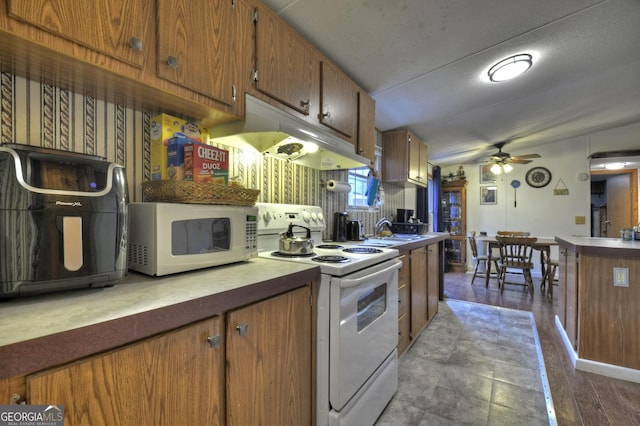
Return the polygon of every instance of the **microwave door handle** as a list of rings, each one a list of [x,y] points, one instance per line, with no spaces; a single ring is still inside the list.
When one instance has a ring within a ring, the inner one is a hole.
[[[344,279],[340,280],[340,288],[348,288],[357,287],[361,285],[365,282],[370,280],[379,274],[383,274],[392,271],[396,269],[400,269],[403,263],[397,259],[395,263],[383,269],[384,270],[377,271],[363,277],[358,278],[354,279]]]

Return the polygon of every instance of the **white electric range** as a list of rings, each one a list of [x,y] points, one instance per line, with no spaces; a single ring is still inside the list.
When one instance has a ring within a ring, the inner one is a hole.
[[[322,243],[322,232],[326,225],[322,209],[318,206],[258,203],[258,256],[268,259],[319,265],[321,273],[317,304],[317,393],[316,408],[318,425],[373,425],[397,389],[398,270],[401,266],[396,249],[364,247],[356,243]],[[284,255],[278,252],[280,236],[291,224],[309,228],[314,242],[313,254],[300,256]]]

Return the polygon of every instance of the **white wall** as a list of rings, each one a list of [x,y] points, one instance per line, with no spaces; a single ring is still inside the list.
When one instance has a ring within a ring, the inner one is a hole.
[[[589,236],[591,227],[590,180],[582,181],[578,180],[579,173],[589,173],[589,155],[593,152],[640,148],[640,123],[635,124],[559,142],[537,146],[531,149],[510,150],[507,146],[504,150],[513,155],[537,153],[542,156],[525,165],[514,164],[514,170],[506,175],[500,175],[497,182],[498,194],[496,205],[480,205],[480,164],[464,164],[467,181],[467,231],[487,232],[490,236],[500,230],[530,231],[533,236],[552,238],[556,236],[583,235]],[[548,168],[552,175],[551,183],[543,188],[532,188],[526,184],[525,173],[534,166],[540,166]],[[443,168],[442,175],[458,172],[458,164],[450,167]],[[569,189],[569,195],[553,195],[556,187]],[[515,192],[510,184],[513,179],[519,180],[521,184]],[[575,216],[585,216],[585,224],[575,224]],[[557,248],[551,255],[557,258]],[[517,206],[513,205],[517,196]]]

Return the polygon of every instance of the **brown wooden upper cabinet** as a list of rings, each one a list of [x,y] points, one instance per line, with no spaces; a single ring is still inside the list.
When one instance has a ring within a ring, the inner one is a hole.
[[[354,83],[344,74],[332,64],[324,61],[321,64],[321,105],[319,117],[320,122],[326,126],[340,133],[349,139],[355,141],[357,126],[358,104],[358,90]]]
[[[232,105],[238,97],[238,67],[242,62],[242,55],[248,55],[249,45],[243,46],[242,32],[236,33],[235,29],[241,27],[241,19],[246,16],[237,10],[244,6],[242,2],[226,0],[203,1],[173,0],[158,0],[158,51],[157,72],[160,77],[215,99],[227,105]]]
[[[426,187],[428,178],[427,151],[427,145],[408,129],[402,129],[383,133],[383,156],[382,177],[383,181],[388,182],[410,183],[422,187]]]
[[[358,154],[371,160],[372,165],[375,163],[375,144],[376,140],[375,117],[375,100],[365,92],[360,91],[358,95],[358,128],[357,151]]]
[[[150,55],[154,51],[155,11],[153,3],[145,0],[130,0],[126,2],[82,1],[50,0],[36,0],[30,1],[8,0],[8,16],[38,27],[59,36],[136,67],[143,68]]]
[[[255,9],[254,16],[255,28],[255,67],[253,75],[255,88],[260,92],[272,98],[305,116],[312,116],[319,111],[319,85],[320,59],[313,48],[295,31],[267,9],[263,7]]]

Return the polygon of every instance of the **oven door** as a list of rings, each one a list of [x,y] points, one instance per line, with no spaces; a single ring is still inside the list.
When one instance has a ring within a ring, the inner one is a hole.
[[[402,263],[395,258],[343,277],[335,277],[331,279],[330,302],[330,402],[334,410],[340,411],[358,390],[394,350],[397,345],[398,333],[398,270]]]

